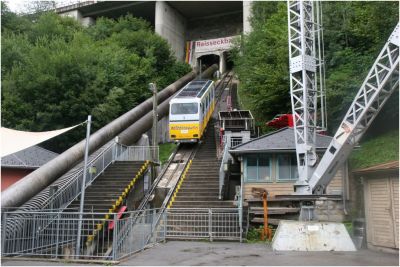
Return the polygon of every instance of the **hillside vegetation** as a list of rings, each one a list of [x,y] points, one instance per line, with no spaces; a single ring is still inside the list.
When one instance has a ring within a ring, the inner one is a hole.
[[[392,161],[399,160],[399,130],[393,130],[378,136],[372,139],[367,140],[361,143],[361,147],[353,151],[351,155],[349,160],[351,169],[356,169],[368,167],[382,163]]]
[[[31,15],[17,15],[9,11],[2,0],[1,49],[2,64],[1,73],[2,88],[1,117],[2,126],[20,130],[39,131],[52,130],[74,125],[86,120],[88,113],[93,115],[93,132],[149,97],[148,83],[155,82],[158,88],[164,87],[191,70],[187,64],[177,62],[167,42],[155,33],[148,22],[128,15],[117,20],[102,18],[98,19],[95,25],[85,28],[71,18],[61,17],[51,12]],[[69,133],[53,140],[49,145],[54,151],[61,151],[85,137],[85,127],[79,127]]]
[[[323,13],[325,58],[326,66],[326,83],[328,118],[328,126],[330,134],[334,133],[378,54],[399,20],[399,2],[378,2],[374,1],[366,2],[326,2],[322,1]],[[277,114],[284,113],[291,113],[289,87],[287,15],[286,2],[265,2],[261,1],[253,3],[253,16],[251,20],[253,31],[242,39],[240,47],[233,56],[236,71],[240,80],[239,96],[244,108],[251,109],[259,125],[263,125]],[[398,129],[398,93],[396,93],[382,111],[385,115],[378,118],[385,119],[380,124],[384,130]],[[382,128],[377,132],[383,133]]]

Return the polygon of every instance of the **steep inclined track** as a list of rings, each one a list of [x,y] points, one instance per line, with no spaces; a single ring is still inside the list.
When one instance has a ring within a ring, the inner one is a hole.
[[[216,153],[215,136],[213,130],[213,121],[211,120],[203,141],[193,160],[186,177],[179,191],[175,200],[172,204],[172,208],[234,208],[233,201],[222,201],[218,199],[219,177],[219,173],[220,161],[216,159]]]

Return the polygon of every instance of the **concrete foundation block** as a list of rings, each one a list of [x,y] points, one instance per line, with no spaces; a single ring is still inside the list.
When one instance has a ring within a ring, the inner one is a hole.
[[[281,220],[274,236],[272,243],[273,250],[278,251],[357,251],[344,225],[340,223],[310,222],[287,221]]]

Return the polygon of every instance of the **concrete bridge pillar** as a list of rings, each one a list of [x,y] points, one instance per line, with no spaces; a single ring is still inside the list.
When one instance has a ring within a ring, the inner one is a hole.
[[[186,23],[186,19],[182,16],[173,8],[163,1],[157,1],[155,7],[155,32],[167,40],[175,54],[176,58],[180,61],[184,61],[185,57],[185,39]]]
[[[252,30],[251,24],[250,23],[250,19],[252,15],[252,1],[243,1],[243,33],[245,34],[249,34]]]
[[[91,17],[83,17],[81,12],[79,10],[75,9],[76,10],[67,11],[69,12],[60,13],[61,16],[64,16],[73,18],[78,21],[84,26],[87,27],[94,24],[95,22],[95,20]]]

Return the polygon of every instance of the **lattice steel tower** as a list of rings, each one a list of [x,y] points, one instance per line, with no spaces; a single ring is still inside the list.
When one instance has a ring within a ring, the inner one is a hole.
[[[290,72],[290,88],[292,111],[294,121],[294,125],[296,148],[296,153],[298,165],[299,179],[295,186],[296,192],[303,194],[311,194],[312,192],[308,184],[308,180],[311,176],[314,170],[317,160],[315,145],[317,125],[317,95],[318,95],[316,79],[317,68],[315,33],[314,10],[312,1],[287,1],[288,13],[289,60]]]

